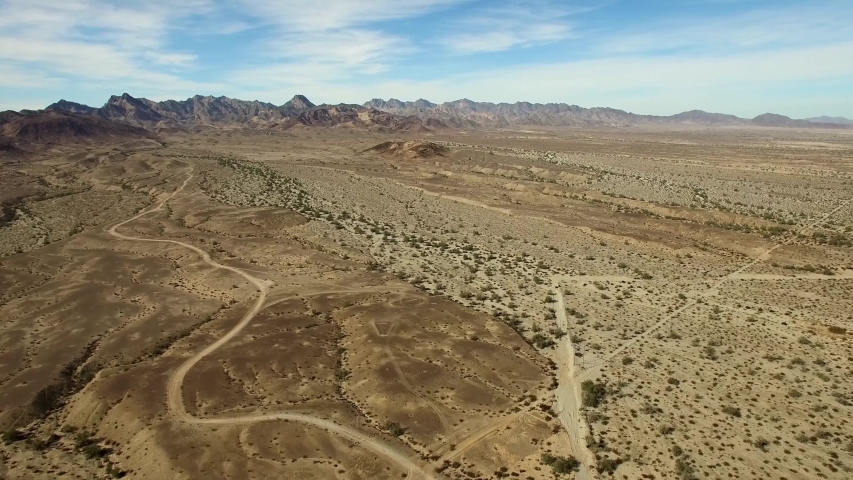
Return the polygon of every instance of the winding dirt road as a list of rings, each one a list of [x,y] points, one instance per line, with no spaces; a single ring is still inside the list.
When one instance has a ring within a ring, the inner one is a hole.
[[[334,423],[328,420],[300,413],[259,413],[236,417],[215,417],[207,418],[195,417],[186,410],[182,394],[182,388],[185,377],[192,368],[205,357],[214,352],[239,334],[263,308],[273,282],[253,276],[243,270],[218,263],[212,259],[208,253],[190,244],[174,240],[133,237],[119,233],[117,229],[144,216],[164,209],[166,203],[182,191],[193,177],[191,172],[181,186],[165,198],[154,208],[145,210],[134,216],[114,225],[108,230],[109,234],[122,240],[142,242],[174,244],[190,250],[199,255],[204,262],[214,268],[226,270],[241,276],[258,290],[259,294],[252,307],[232,329],[219,339],[188,359],[171,375],[167,388],[167,406],[171,414],[180,421],[191,424],[222,425],[235,425],[280,420],[294,421],[318,427],[354,442],[389,460],[407,472],[407,478],[412,478],[414,474],[425,479],[434,480],[438,478],[428,472],[407,456],[377,439],[355,429]]]

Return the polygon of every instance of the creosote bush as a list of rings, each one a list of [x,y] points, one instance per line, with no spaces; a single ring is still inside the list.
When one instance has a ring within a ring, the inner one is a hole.
[[[580,462],[575,458],[571,456],[565,457],[552,455],[548,453],[542,453],[541,460],[542,463],[551,467],[556,474],[564,474],[579,470]]]

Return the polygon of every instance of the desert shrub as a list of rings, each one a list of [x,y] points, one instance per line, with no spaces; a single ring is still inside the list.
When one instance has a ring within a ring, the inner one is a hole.
[[[830,333],[843,335],[846,334],[846,329],[842,327],[834,326],[830,326],[829,325],[828,330]]]
[[[548,330],[550,334],[554,336],[555,338],[560,339],[564,337],[567,333],[561,329],[552,327]]]
[[[25,434],[19,430],[15,429],[11,429],[6,431],[2,435],[2,441],[7,444],[10,444],[16,442],[21,441],[27,438]]]
[[[677,475],[680,480],[694,480],[697,478],[695,474],[693,466],[684,459],[680,458],[676,460],[675,469]]]
[[[541,461],[542,463],[551,467],[556,474],[564,474],[579,470],[580,462],[575,458],[571,456],[565,457],[552,455],[548,453],[544,453],[541,457]]]
[[[548,348],[554,346],[555,342],[550,338],[546,336],[541,333],[536,333],[531,339],[531,341],[537,348],[542,349]]]
[[[741,409],[733,406],[728,405],[721,408],[722,412],[729,415],[736,417],[741,417]]]
[[[385,427],[392,435],[397,436],[402,436],[405,432],[405,428],[401,426],[398,422],[387,422]]]
[[[91,443],[81,448],[81,452],[89,458],[102,458],[109,454],[111,450],[96,443]]]
[[[596,382],[589,380],[585,380],[582,384],[582,402],[583,406],[593,408],[599,406],[605,399],[607,392],[606,384],[602,382]]]
[[[96,439],[87,431],[79,431],[75,436],[75,448],[80,449],[86,446],[91,444],[96,443]]]
[[[622,462],[622,459],[614,459],[603,457],[598,459],[597,468],[598,472],[601,473],[614,474],[618,467]]]

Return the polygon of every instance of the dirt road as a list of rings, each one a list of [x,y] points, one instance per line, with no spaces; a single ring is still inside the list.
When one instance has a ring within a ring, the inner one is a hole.
[[[589,432],[585,422],[581,415],[581,396],[580,381],[575,364],[575,353],[573,344],[571,340],[571,334],[567,334],[559,342],[557,347],[558,385],[555,391],[558,416],[569,437],[569,442],[572,452],[581,463],[580,470],[576,476],[577,480],[589,480],[594,478],[595,466],[595,460],[593,455],[586,446],[586,439]],[[559,328],[566,332],[570,332],[566,309],[565,299],[561,290],[555,286],[557,292],[555,307]]]
[[[224,425],[247,424],[266,421],[287,420],[312,425],[344,437],[386,458],[407,472],[407,478],[413,478],[413,474],[425,479],[437,479],[414,461],[381,441],[355,429],[341,425],[325,419],[298,413],[259,413],[236,417],[222,417],[204,418],[196,417],[187,412],[183,401],[182,388],[186,375],[198,362],[218,349],[239,334],[263,308],[272,285],[271,281],[252,276],[243,270],[221,264],[213,260],[208,253],[190,244],[174,240],[133,237],[119,233],[117,229],[141,217],[164,209],[166,203],[182,191],[193,177],[190,173],[181,186],[165,198],[154,208],[145,210],[130,218],[112,226],[108,231],[110,235],[123,240],[156,243],[169,243],[191,250],[200,256],[202,260],[213,268],[226,270],[241,276],[258,290],[259,294],[251,309],[246,312],[238,324],[215,342],[185,361],[171,376],[167,388],[167,405],[170,413],[182,422],[193,424],[211,424]]]
[[[588,367],[585,371],[578,375],[578,381],[592,378],[596,376],[601,367],[614,359],[628,349],[669,323],[682,313],[696,305],[698,301],[694,298],[689,300],[683,305],[664,317],[640,334],[627,341],[611,352]],[[771,253],[777,249],[793,241],[797,236],[792,232],[785,240],[776,243],[763,251],[756,257],[733,272],[719,278],[706,290],[707,292],[716,291],[725,282],[743,278],[746,271],[755,265],[768,259]],[[841,210],[849,205],[853,200],[847,200],[820,218],[795,233],[800,233],[823,223]]]

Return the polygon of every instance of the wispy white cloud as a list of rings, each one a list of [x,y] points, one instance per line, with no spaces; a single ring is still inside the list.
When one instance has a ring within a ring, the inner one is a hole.
[[[407,39],[377,31],[351,28],[320,33],[316,32],[296,34],[287,34],[272,40],[268,44],[270,48],[266,53],[268,57],[294,59],[301,62],[309,60],[313,63],[326,63],[338,65],[343,68],[350,67],[369,66],[375,68],[383,65],[388,61],[412,52],[413,48]]]
[[[397,61],[417,50],[409,38],[387,33],[374,24],[378,22],[414,17],[469,0],[376,0],[372,1],[350,0],[280,0],[265,2],[246,1],[244,13],[270,28],[272,33],[258,43],[256,50],[261,54],[227,76],[228,81],[238,86],[271,88],[278,84],[282,89],[289,88],[295,83],[335,81],[347,81],[357,76],[382,74],[389,71]]]
[[[208,85],[190,81],[168,72],[176,67],[191,65],[197,56],[191,53],[175,51],[168,47],[169,32],[184,18],[207,11],[215,5],[209,0],[188,0],[180,2],[153,0],[138,5],[110,0],[7,0],[0,3],[0,70],[26,71],[27,75],[7,76],[3,83],[7,87],[34,88],[46,86],[44,82],[32,82],[30,77],[48,78],[53,86],[58,83],[68,89],[89,88],[103,82],[121,82],[124,87],[143,85],[150,91],[185,88],[194,84],[195,88],[203,88]]]
[[[247,12],[255,14],[266,22],[274,23],[290,31],[320,31],[347,28],[377,22],[416,16],[438,9],[461,3],[468,0],[291,0],[271,0],[265,1],[243,0],[243,5]]]
[[[529,1],[496,7],[488,8],[470,17],[458,20],[452,24],[452,30],[460,33],[447,33],[437,42],[455,54],[469,54],[500,51],[516,48],[522,48],[556,42],[573,37],[575,33],[568,19],[570,15],[586,11],[579,9],[570,9],[552,2],[539,1]]]

